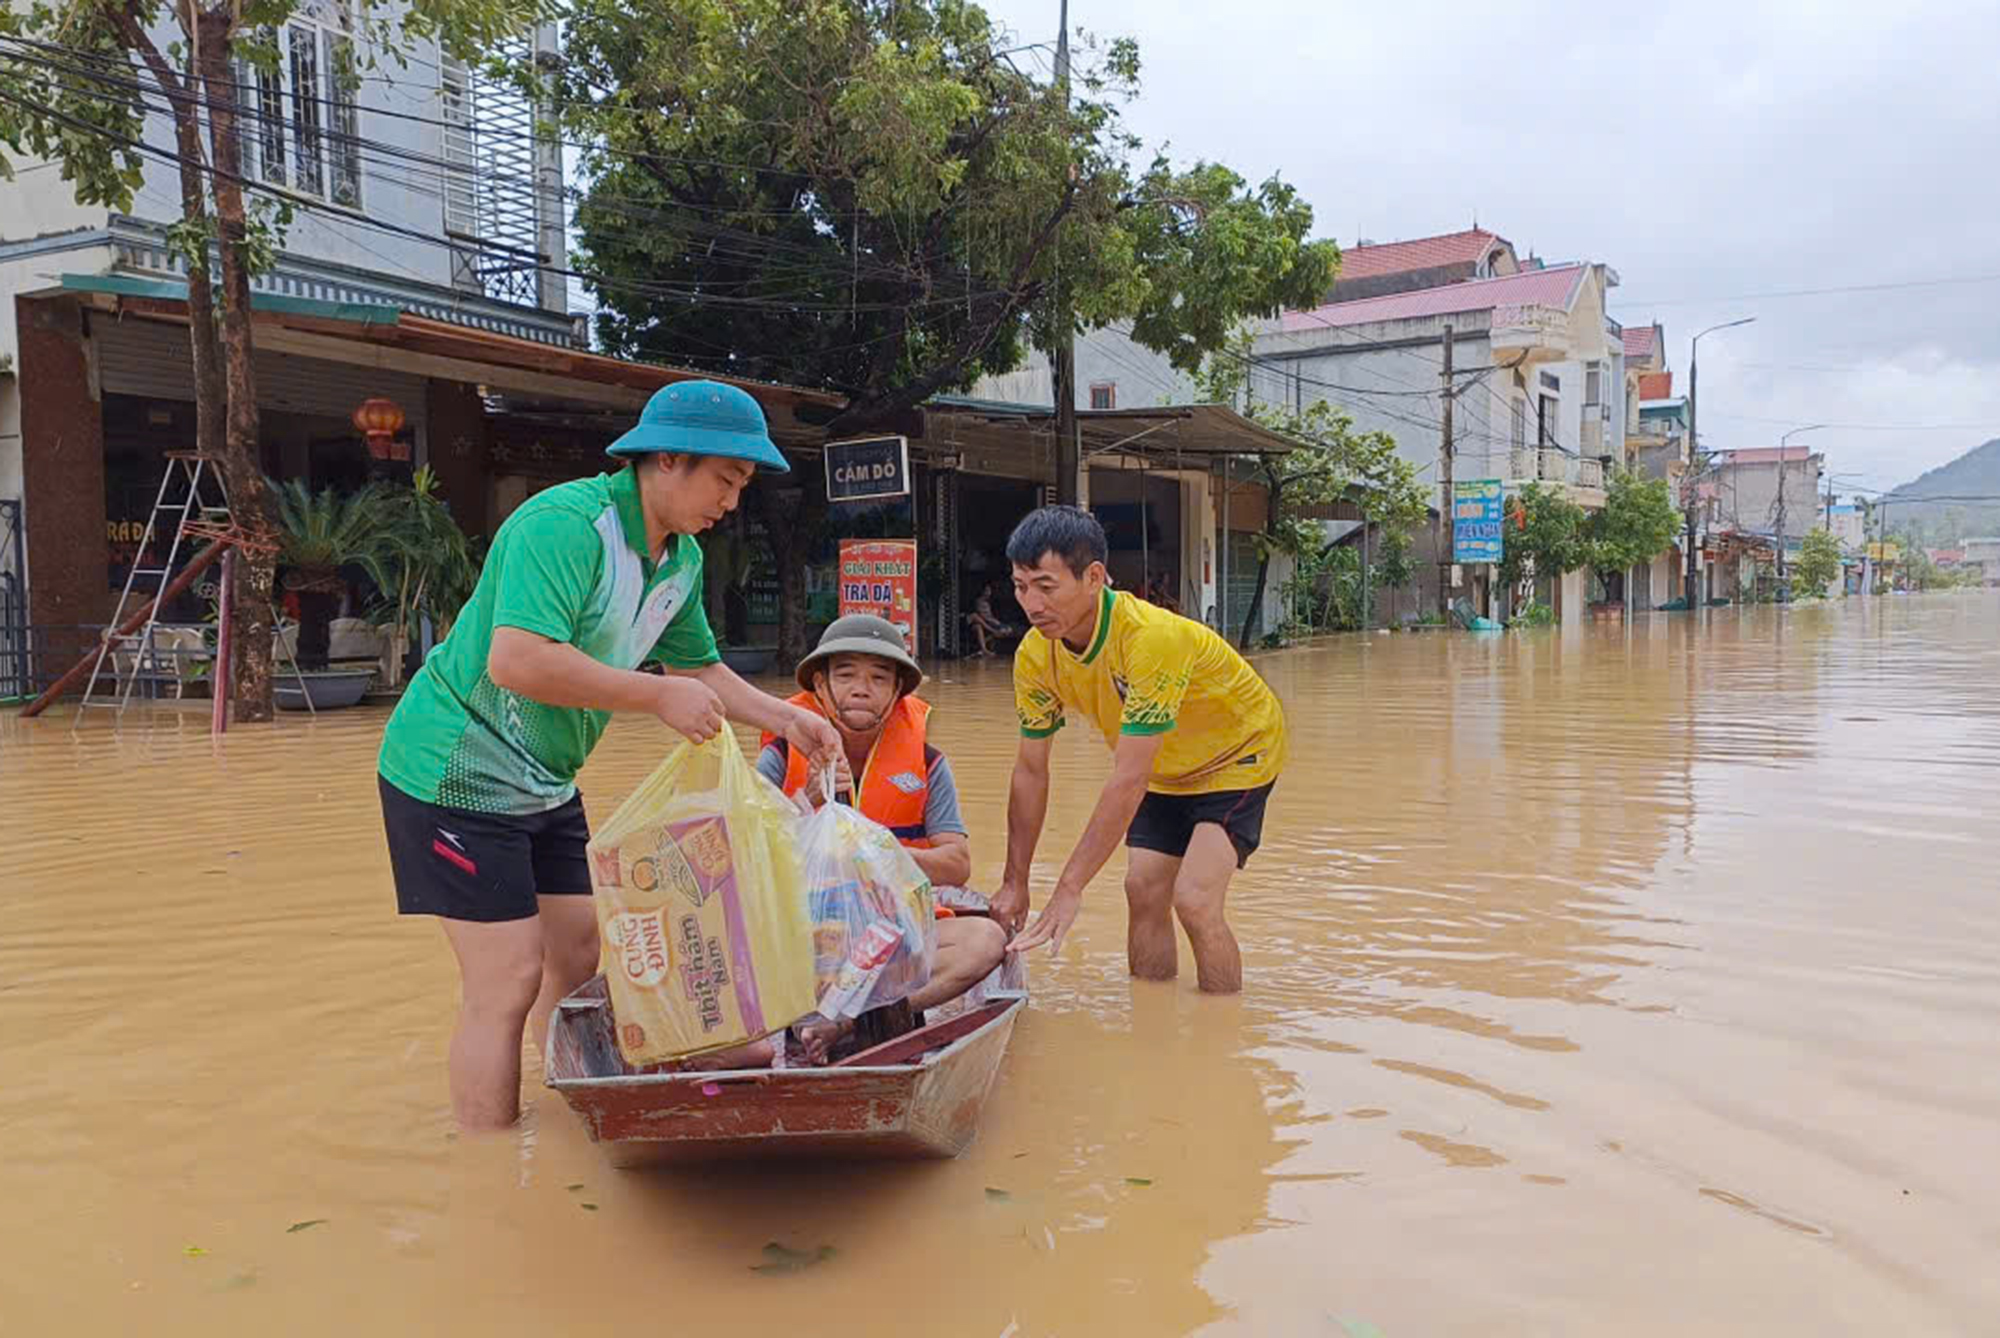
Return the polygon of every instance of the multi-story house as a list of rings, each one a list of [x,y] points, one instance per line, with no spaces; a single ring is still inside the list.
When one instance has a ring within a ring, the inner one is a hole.
[[[1697,486],[1708,554],[1706,597],[1736,598],[1745,592],[1773,589],[1780,548],[1789,562],[1795,560],[1807,532],[1825,527],[1822,497],[1824,457],[1804,446],[1737,449],[1714,452]]]
[[[1510,493],[1531,482],[1558,489],[1589,510],[1603,506],[1606,468],[1622,460],[1627,417],[1623,330],[1606,315],[1606,295],[1618,276],[1603,263],[1528,264],[1513,273],[1392,292],[1283,314],[1257,333],[1252,388],[1260,398],[1298,404],[1325,399],[1342,407],[1362,430],[1386,430],[1426,481],[1441,489],[1448,470],[1453,481],[1500,480]],[[1425,536],[1419,537],[1419,566],[1426,599],[1435,599],[1437,581],[1458,578],[1454,593],[1467,595],[1482,612],[1502,612],[1488,571],[1455,569]],[[1587,586],[1585,573],[1571,573],[1549,593],[1566,619],[1581,617]],[[1447,460],[1440,407],[1445,385],[1446,331],[1451,337],[1452,434]]]
[[[490,81],[425,41],[372,67],[361,52],[359,84],[333,78],[361,38],[339,0],[303,6],[276,36],[283,60],[268,74],[245,67],[244,173],[253,198],[290,200],[296,212],[274,265],[254,281],[254,356],[265,472],[323,488],[432,465],[459,520],[473,534],[489,534],[511,508],[541,486],[601,467],[601,444],[628,423],[653,388],[689,374],[590,355],[583,318],[569,311],[561,148],[538,127],[537,109],[509,85]],[[0,593],[25,581],[25,619],[40,626],[44,667],[61,668],[65,641],[86,643],[114,606],[162,478],[166,453],[195,446],[185,273],[167,234],[181,216],[176,166],[151,157],[129,213],[78,205],[55,167],[28,164],[0,188],[0,368],[0,477],[0,533],[18,512],[23,570],[0,579]],[[374,459],[352,420],[360,404],[383,399],[399,426]],[[758,388],[780,439],[803,429],[791,412],[800,394]],[[552,27],[518,40],[513,58],[536,61],[553,55]],[[161,110],[145,124],[148,145],[173,146],[173,128]],[[1,598],[18,640],[23,615]]]

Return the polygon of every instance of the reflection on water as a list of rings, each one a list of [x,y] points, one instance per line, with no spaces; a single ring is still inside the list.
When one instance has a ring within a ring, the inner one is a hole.
[[[1035,962],[1035,992],[974,1149],[954,1164],[628,1174],[609,1171],[562,1104],[535,1087],[522,1129],[495,1142],[449,1138],[442,1071],[456,978],[436,928],[394,916],[370,773],[381,713],[354,712],[207,739],[204,715],[129,716],[123,728],[0,721],[6,932],[0,939],[0,1223],[0,1332],[512,1334],[650,1328],[891,1334],[1237,1334],[1982,1333],[2000,1307],[1994,1269],[2000,917],[1991,894],[2000,782],[2000,607],[1990,594],[1649,621],[1567,635],[1359,637],[1259,661],[1288,704],[1296,760],[1274,794],[1264,847],[1232,892],[1248,987],[1229,1001],[1126,980],[1117,863],[1097,881],[1064,960]],[[945,666],[932,728],[958,769],[984,882],[997,876],[1012,728],[1005,665]],[[1052,878],[1108,765],[1096,740],[1066,730],[1041,873]],[[584,774],[586,802],[604,814],[659,758],[660,730],[623,722]],[[757,1272],[772,1241],[802,1262]]]

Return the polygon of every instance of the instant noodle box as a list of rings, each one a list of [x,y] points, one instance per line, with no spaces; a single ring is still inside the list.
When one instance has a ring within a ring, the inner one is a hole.
[[[681,743],[598,831],[588,845],[603,961],[620,1053],[632,1066],[652,1065],[748,1042],[782,1029],[816,1008],[816,985],[813,933],[796,849],[796,811],[779,791],[754,773],[727,730],[703,745]]]

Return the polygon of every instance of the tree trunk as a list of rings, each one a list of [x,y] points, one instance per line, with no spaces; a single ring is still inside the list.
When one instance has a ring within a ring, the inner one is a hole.
[[[1267,584],[1272,550],[1270,540],[1275,539],[1274,529],[1281,512],[1283,484],[1274,472],[1267,472],[1266,481],[1267,492],[1266,543],[1262,546],[1256,581],[1251,599],[1246,610],[1238,641],[1239,650],[1247,650]],[[1222,532],[1226,544],[1228,531],[1226,513]],[[1226,607],[1226,588],[1221,595],[1221,602]]]
[[[1245,615],[1238,640],[1238,648],[1247,651],[1266,587],[1271,558],[1268,549],[1260,557],[1255,585]]]
[[[219,459],[224,447],[227,406],[227,391],[215,314],[213,283],[208,248],[205,244],[188,257],[188,302],[196,410],[196,451]],[[199,127],[191,106],[186,116],[176,103],[175,125],[180,162],[179,171],[184,219],[193,220],[209,217],[201,169],[202,151]]]
[[[208,95],[211,145],[220,248],[223,369],[227,395],[222,467],[236,524],[263,543],[251,547],[236,565],[234,635],[236,655],[233,676],[239,722],[269,721],[273,713],[273,612],[276,557],[269,544],[277,533],[259,456],[259,419],[253,358],[250,270],[244,246],[250,229],[243,197],[234,87],[228,63],[230,24],[227,10],[201,17],[201,78]]]
[[[177,73],[142,27],[137,14],[129,8],[109,16],[167,96],[176,136],[184,223],[195,224],[211,219],[204,175],[205,156],[202,143],[199,97],[201,73],[191,68]],[[220,461],[226,441],[227,390],[215,308],[209,245],[205,240],[187,256],[189,326],[196,409],[195,450]],[[196,227],[193,233],[206,239],[208,228]]]

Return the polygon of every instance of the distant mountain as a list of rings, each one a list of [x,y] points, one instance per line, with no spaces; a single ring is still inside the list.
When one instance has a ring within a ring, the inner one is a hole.
[[[1971,498],[2000,499],[2000,438],[1990,441],[1900,487],[1883,500],[1889,503],[1888,521],[1891,529],[1900,530],[1914,522],[1934,542],[1951,543],[1968,536],[2000,535],[2000,500],[1986,501],[1953,500]]]

